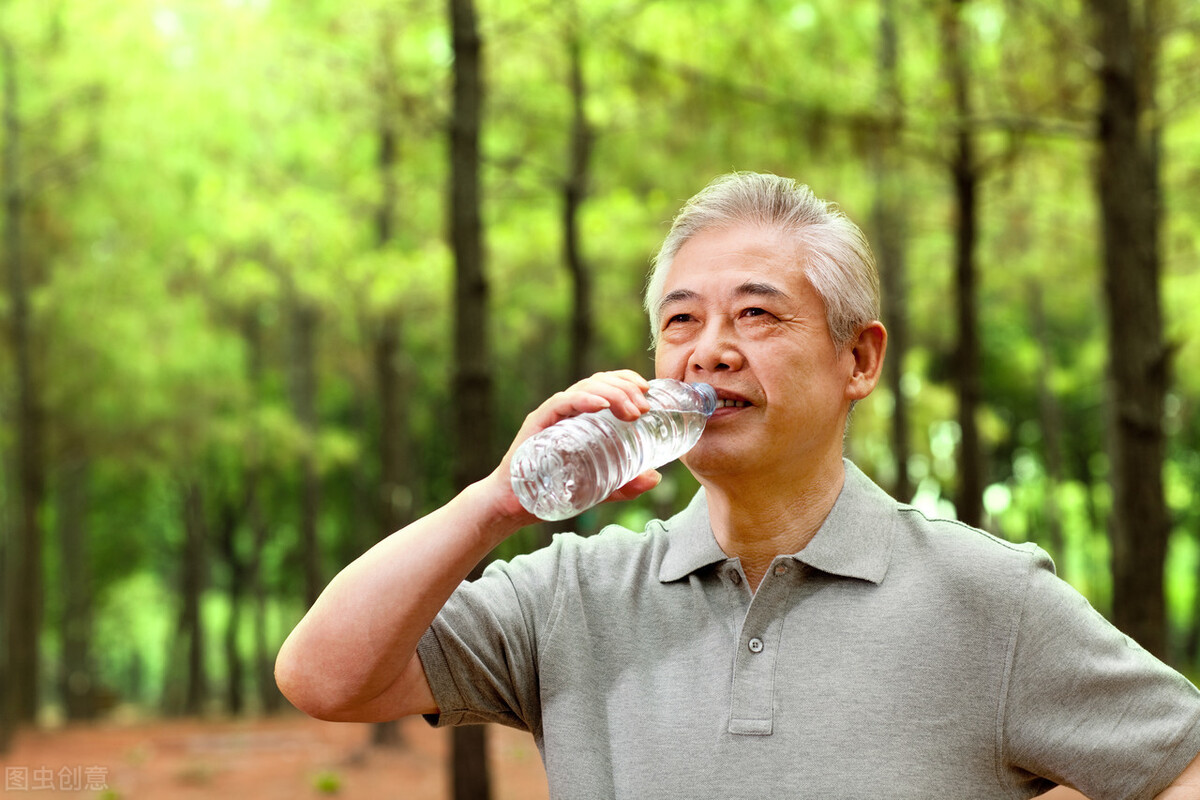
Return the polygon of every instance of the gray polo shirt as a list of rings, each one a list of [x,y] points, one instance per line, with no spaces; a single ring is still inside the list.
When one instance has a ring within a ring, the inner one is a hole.
[[[777,557],[756,592],[751,594],[738,560],[726,557],[711,533],[703,491],[678,515],[638,533],[613,526],[590,538],[562,534],[540,552],[491,565],[479,581],[459,587],[417,649],[442,714],[429,718],[437,725],[496,722],[531,730],[542,753],[553,798],[807,797],[812,798],[1026,798],[1061,782],[1073,785],[1094,800],[1154,797],[1200,752],[1200,692],[1102,619],[1077,592],[1055,576],[1049,557],[1034,545],[1014,545],[953,521],[936,520],[891,499],[848,461],[845,487],[825,523],[802,552]]]

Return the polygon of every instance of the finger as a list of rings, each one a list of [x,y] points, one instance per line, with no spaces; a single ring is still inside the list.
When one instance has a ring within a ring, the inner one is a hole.
[[[557,393],[547,400],[539,410],[543,410],[549,415],[554,417],[556,421],[565,418],[607,409],[613,405],[612,392],[599,390],[590,390],[583,388],[571,388]],[[621,398],[617,396],[617,401],[621,403]]]
[[[647,382],[634,372],[618,372],[598,373],[580,381],[546,401],[538,411],[554,413],[559,419],[590,411],[609,409],[619,418],[627,420],[635,419],[649,407],[644,395],[648,387]]]
[[[644,393],[649,385],[645,378],[630,369],[595,374],[550,397],[527,416],[510,449],[509,454],[526,439],[538,432],[564,419],[582,414],[609,409],[618,418],[631,422],[650,407]]]
[[[610,372],[598,373],[571,388],[600,394],[609,400],[611,410],[618,418],[630,421],[649,410],[649,402],[646,394],[649,389],[649,382],[637,373],[630,370],[619,370]]]
[[[557,392],[528,414],[518,434],[518,440],[523,439],[564,419],[611,408],[614,404],[621,407],[618,416],[628,414],[624,404],[629,403],[627,393],[606,380],[593,377],[580,382],[565,390]]]
[[[606,503],[633,499],[656,487],[662,481],[662,474],[655,470],[649,470],[640,474],[631,481],[623,486],[606,499]]]

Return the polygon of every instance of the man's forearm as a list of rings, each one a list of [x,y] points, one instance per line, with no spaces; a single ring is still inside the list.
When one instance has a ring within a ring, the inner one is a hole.
[[[457,586],[487,553],[526,521],[495,514],[486,482],[470,487],[445,506],[384,539],[337,575],[284,643],[276,663],[276,676],[280,689],[294,705],[312,715],[325,718],[339,716],[370,701],[392,688],[410,661],[421,636]]]
[[[1157,796],[1157,800],[1200,800],[1200,756],[1199,754],[1172,783],[1169,787]]]

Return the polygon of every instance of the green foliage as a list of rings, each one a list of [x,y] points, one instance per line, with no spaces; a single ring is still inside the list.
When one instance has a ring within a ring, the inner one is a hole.
[[[340,775],[336,772],[332,770],[325,770],[314,775],[312,781],[313,787],[319,794],[328,795],[335,795],[341,792],[343,781]]]

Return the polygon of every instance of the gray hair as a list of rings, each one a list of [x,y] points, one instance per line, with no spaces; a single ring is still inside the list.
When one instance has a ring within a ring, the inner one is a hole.
[[[646,288],[644,304],[650,319],[654,346],[658,344],[658,308],[673,259],[686,242],[703,230],[726,228],[745,223],[774,228],[792,236],[801,249],[806,276],[825,304],[828,327],[835,343],[839,348],[850,342],[862,326],[879,317],[879,280],[872,252],[863,232],[835,204],[818,199],[808,186],[775,175],[736,171],[719,177],[689,200],[673,221],[672,227],[655,257]]]

